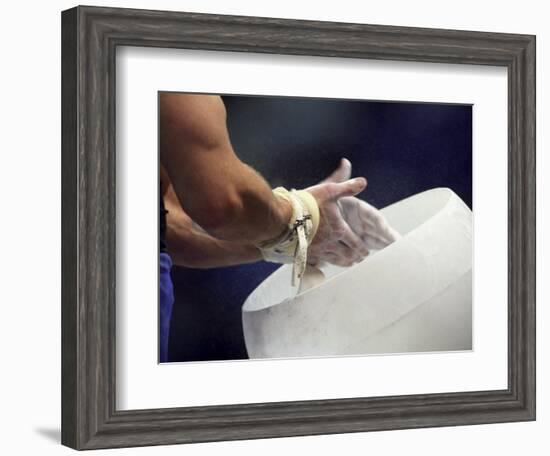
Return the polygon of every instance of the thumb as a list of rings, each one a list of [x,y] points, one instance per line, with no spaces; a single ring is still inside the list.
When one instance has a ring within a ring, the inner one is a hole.
[[[339,165],[328,177],[324,179],[321,183],[327,183],[331,182],[336,183],[340,183],[350,179],[351,175],[352,166],[350,161],[346,158],[342,158]]]
[[[354,196],[363,191],[367,185],[366,179],[362,177],[351,179],[344,182],[338,183],[332,183],[330,190],[330,197],[333,199],[338,199],[343,197]]]

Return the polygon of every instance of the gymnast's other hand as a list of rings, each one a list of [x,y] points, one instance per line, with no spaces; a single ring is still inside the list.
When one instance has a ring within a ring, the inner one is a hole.
[[[339,238],[337,242],[331,242],[328,251],[334,253],[326,255],[328,250],[320,254],[312,249],[308,258],[308,264],[317,265],[324,261],[343,266],[348,266],[365,258],[371,250],[380,250],[399,238],[400,234],[389,225],[386,219],[380,211],[368,203],[352,195],[343,197],[337,200],[338,207],[342,216],[344,227],[340,226],[340,231],[346,234]],[[351,176],[351,163],[346,159],[342,159],[338,168],[328,177],[319,184],[334,183],[338,184],[349,180]]]
[[[338,182],[328,180],[305,189],[314,196],[319,206],[320,220],[317,232],[308,250],[308,264],[316,265],[326,262],[342,266],[349,266],[361,260],[368,254],[368,250],[360,238],[345,220],[339,202],[342,198],[352,197],[364,190],[367,184],[366,178],[360,177],[352,179],[344,179]]]

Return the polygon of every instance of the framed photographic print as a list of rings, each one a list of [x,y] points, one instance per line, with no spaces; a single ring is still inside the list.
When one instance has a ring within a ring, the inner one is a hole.
[[[535,36],[94,7],[78,7],[62,12],[62,443],[76,449],[89,449],[535,420]]]

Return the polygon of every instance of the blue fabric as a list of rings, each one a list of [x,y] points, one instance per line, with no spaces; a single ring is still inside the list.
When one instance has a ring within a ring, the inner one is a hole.
[[[166,253],[162,252],[160,255],[159,264],[160,268],[159,275],[159,302],[160,306],[159,313],[159,318],[160,334],[159,338],[160,346],[160,362],[168,362],[168,347],[170,323],[174,301],[173,285],[170,272],[171,271],[172,263],[170,256]]]

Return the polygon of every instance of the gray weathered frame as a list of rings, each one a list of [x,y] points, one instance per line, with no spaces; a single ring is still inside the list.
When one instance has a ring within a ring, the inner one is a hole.
[[[62,12],[62,443],[77,449],[151,445],[242,439],[533,420],[535,419],[535,36],[524,35],[383,26],[92,7],[78,7]],[[509,143],[508,161],[509,297],[508,388],[504,390],[256,404],[119,411],[115,405],[115,52],[120,45],[398,60],[503,66],[508,69]]]

